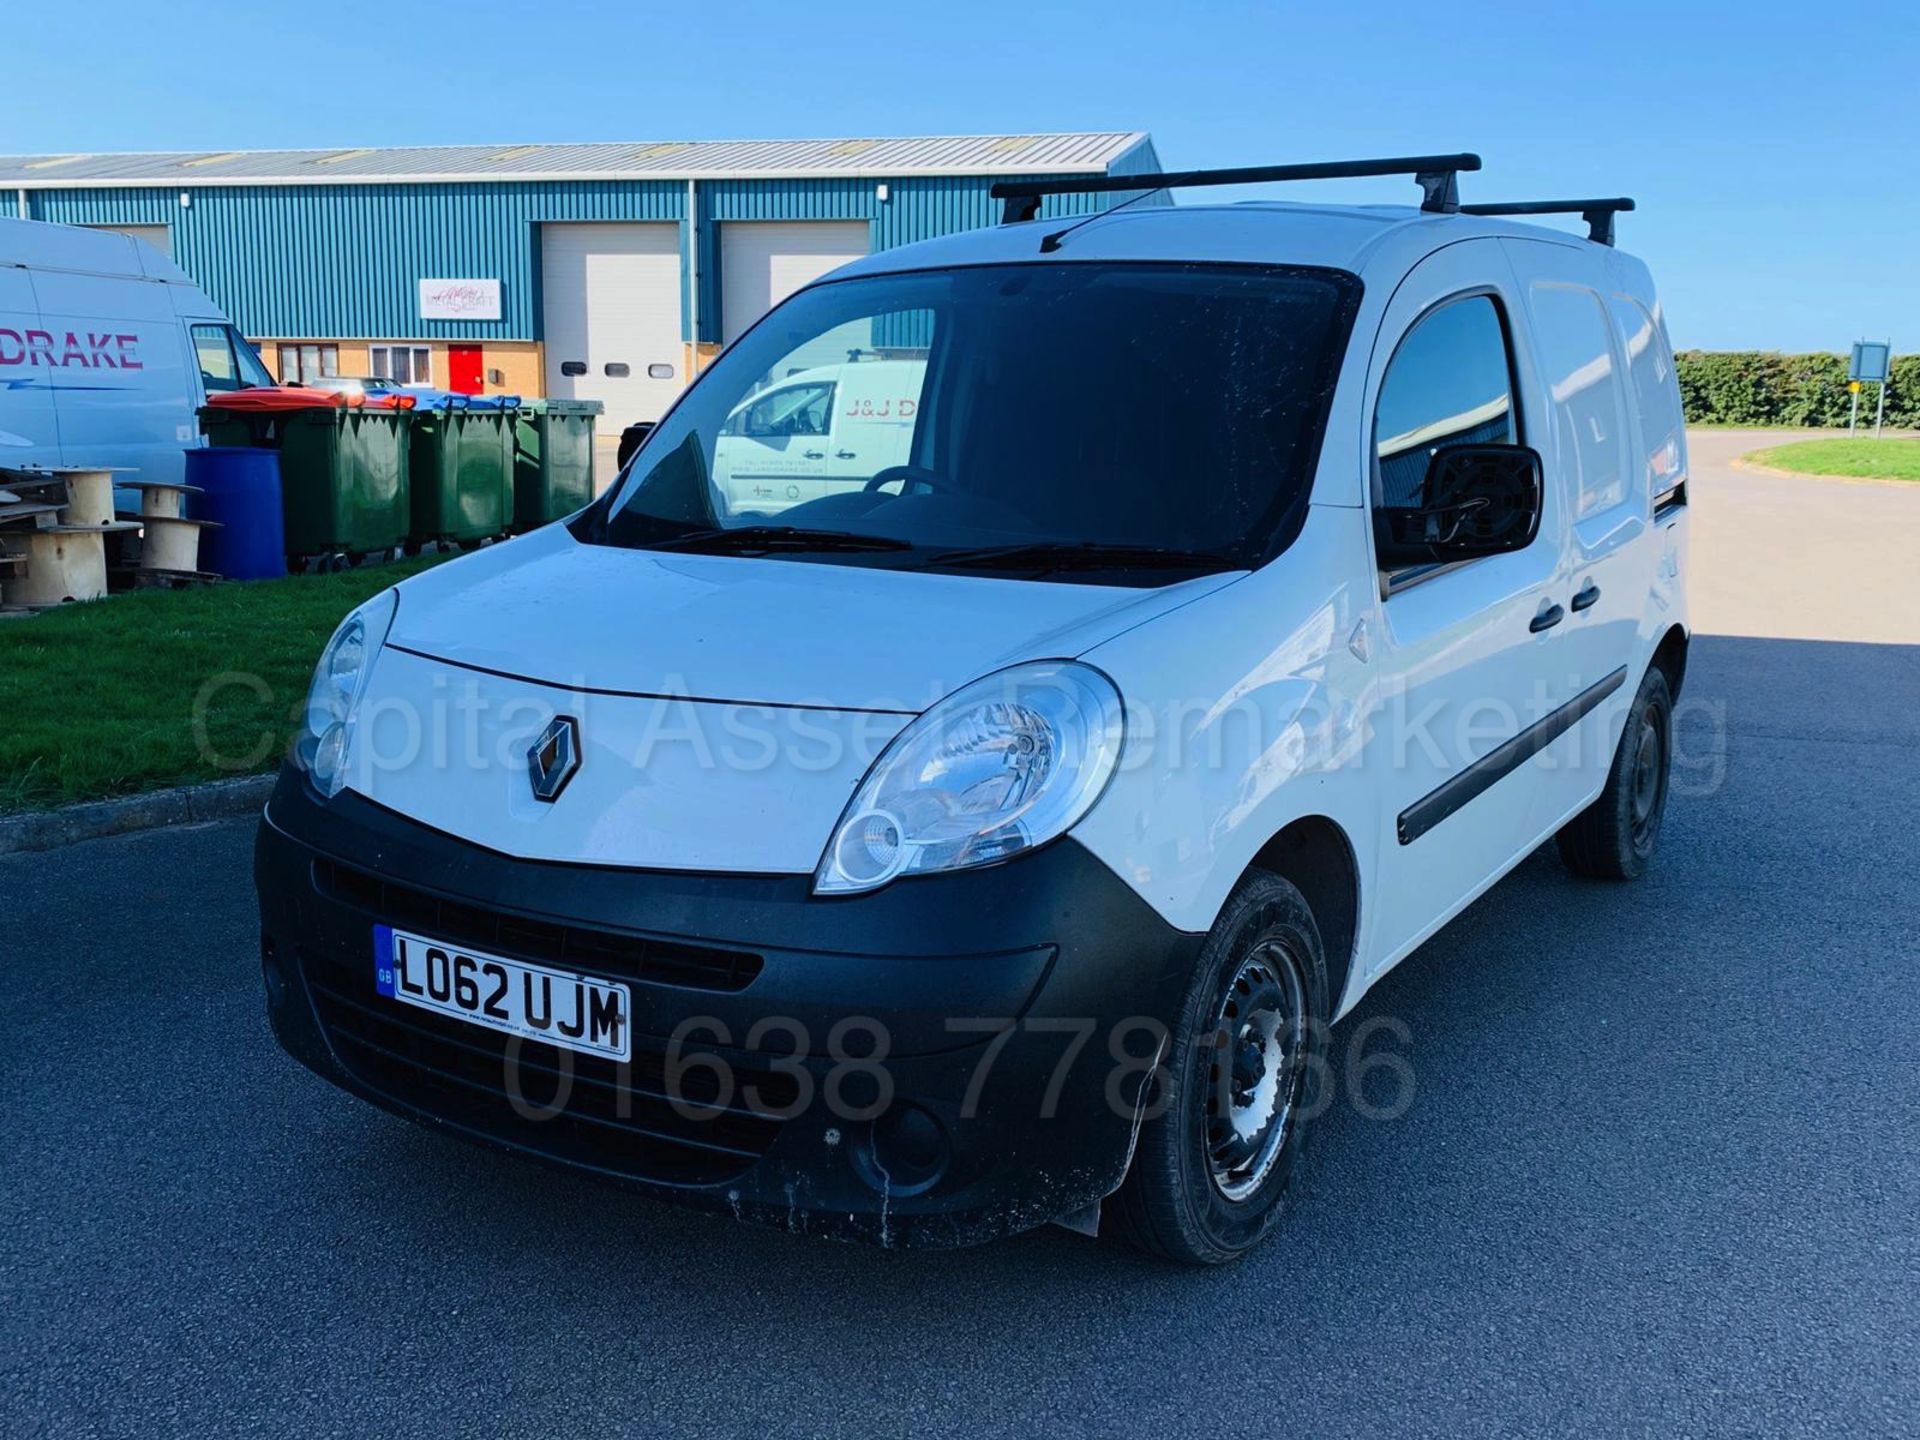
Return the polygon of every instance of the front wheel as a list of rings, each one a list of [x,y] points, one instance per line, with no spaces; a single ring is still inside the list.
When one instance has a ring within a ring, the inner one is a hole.
[[[1595,802],[1560,829],[1555,839],[1564,863],[1576,874],[1597,879],[1625,880],[1639,878],[1651,859],[1663,817],[1668,790],[1671,758],[1672,704],[1666,676],[1657,666],[1649,668],[1632,705],[1602,793]]]
[[[1225,1264],[1252,1249],[1277,1224],[1288,1183],[1304,1143],[1309,1119],[1318,1109],[1326,1043],[1328,984],[1323,947],[1311,910],[1297,888],[1281,877],[1261,872],[1248,877],[1234,893],[1206,941],[1172,1033],[1127,1179],[1113,1198],[1112,1210],[1123,1238],[1142,1250],[1188,1264]]]

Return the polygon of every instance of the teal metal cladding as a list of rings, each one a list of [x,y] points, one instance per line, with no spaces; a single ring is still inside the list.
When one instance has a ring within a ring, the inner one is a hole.
[[[683,221],[687,187],[673,182],[490,183],[223,187],[189,190],[191,205],[180,207],[180,190],[112,189],[28,192],[33,218],[72,224],[170,224],[174,258],[249,335],[283,337],[518,340],[538,339],[536,224],[543,221]],[[497,277],[503,282],[501,321],[434,321],[417,318],[419,278]]]
[[[568,181],[28,190],[30,216],[59,223],[168,225],[176,260],[248,334],[255,337],[469,340],[540,340],[538,225],[547,221],[661,221],[681,224],[683,335],[693,308],[686,284],[688,183],[681,181]],[[994,177],[862,178],[698,181],[697,259],[700,340],[720,339],[720,227],[732,220],[867,220],[875,251],[998,222],[998,204],[987,197]],[[435,278],[498,277],[502,283],[502,320],[431,321],[418,318],[417,281]],[[1160,167],[1145,142],[1112,164],[1113,173],[1150,173]],[[1077,215],[1098,208],[1091,197],[1049,197],[1043,215]]]

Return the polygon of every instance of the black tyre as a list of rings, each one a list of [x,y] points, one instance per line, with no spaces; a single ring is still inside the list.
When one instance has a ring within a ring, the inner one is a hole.
[[[1223,1264],[1258,1245],[1279,1219],[1284,1196],[1318,1104],[1326,1041],[1328,982],[1320,934],[1302,894],[1282,877],[1256,872],[1237,888],[1205,943],[1178,1017],[1127,1179],[1108,1207],[1121,1237],[1144,1251],[1187,1264]]]
[[[1672,701],[1666,677],[1658,667],[1650,667],[1634,700],[1603,791],[1593,804],[1565,825],[1555,837],[1563,862],[1576,874],[1597,879],[1626,880],[1640,877],[1651,860],[1664,814],[1669,785],[1672,731]]]

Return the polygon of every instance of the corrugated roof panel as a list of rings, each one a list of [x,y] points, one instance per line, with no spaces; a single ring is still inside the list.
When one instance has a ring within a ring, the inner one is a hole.
[[[191,170],[196,183],[268,184],[317,182],[316,167],[329,183],[393,181],[478,181],[515,178],[590,179],[651,178],[675,179],[1002,174],[1102,170],[1147,138],[1142,132],[1088,132],[1069,134],[779,140],[751,140],[494,145],[0,157],[0,184],[33,188],[168,183]]]

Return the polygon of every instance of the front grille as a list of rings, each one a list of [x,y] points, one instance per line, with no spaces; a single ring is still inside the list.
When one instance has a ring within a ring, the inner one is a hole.
[[[505,1035],[405,1005],[375,991],[371,948],[362,965],[350,966],[302,949],[303,965],[321,1024],[336,1054],[358,1080],[409,1107],[540,1153],[633,1177],[677,1184],[714,1184],[736,1178],[763,1155],[781,1125],[765,1111],[790,1108],[798,1092],[793,1077],[729,1067],[729,1094],[711,1065],[702,1063],[671,1074],[665,1053],[644,1049],[645,1037],[635,1036],[634,1057],[623,1064]],[[741,1102],[751,1086],[759,1111]]]
[[[649,1037],[635,1033],[632,1059],[622,1063],[509,1036],[405,1004],[376,991],[371,934],[359,955],[299,946],[297,954],[325,1036],[340,1061],[358,1081],[407,1107],[544,1155],[639,1179],[682,1185],[717,1185],[739,1177],[763,1155],[781,1127],[774,1113],[791,1109],[799,1093],[795,1077],[731,1064],[693,1063],[694,1050],[684,1050],[677,1068]],[[499,916],[322,860],[313,867],[316,889],[329,899],[387,923],[541,963],[564,965],[612,977],[737,991],[759,969],[759,957]]]
[[[391,882],[374,874],[326,860],[316,860],[313,867],[313,883],[321,895],[400,929],[418,929],[432,937],[534,962],[618,978],[697,989],[733,992],[745,989],[762,970],[762,957],[751,952],[690,944],[504,914]]]

